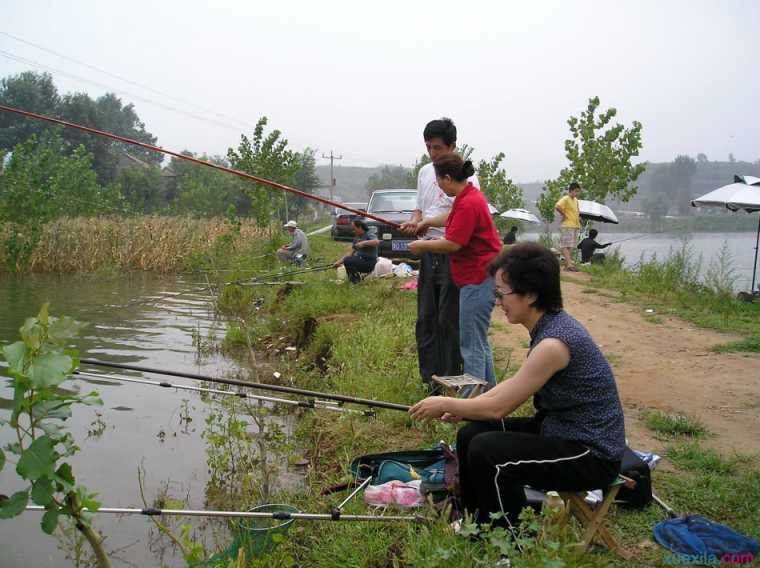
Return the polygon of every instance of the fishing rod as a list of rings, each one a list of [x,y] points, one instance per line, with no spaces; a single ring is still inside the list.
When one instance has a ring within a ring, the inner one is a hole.
[[[148,150],[165,154],[206,167],[232,174],[259,184],[286,191],[304,198],[349,211],[354,214],[372,219],[395,228],[400,228],[399,224],[380,217],[319,196],[313,195],[281,183],[273,181],[238,170],[202,160],[173,151],[125,137],[78,124],[0,104],[0,111],[11,112],[25,117],[48,122],[79,130],[90,134],[104,137],[121,142],[141,147]]]
[[[314,272],[326,271],[334,267],[334,263],[330,263],[323,265],[319,265],[312,267],[301,268],[275,273],[266,274],[246,279],[240,279],[226,283],[228,285],[239,285],[249,283],[257,282],[263,279],[273,279]]]
[[[411,406],[394,403],[360,398],[337,394],[325,393],[281,385],[276,385],[213,377],[192,373],[186,373],[140,366],[89,359],[81,359],[80,364],[99,366],[177,377],[250,388],[282,392],[316,398],[331,400],[348,403],[363,405],[375,408],[382,408],[407,412]]]
[[[235,392],[169,383],[164,381],[154,381],[118,375],[107,375],[76,370],[72,373],[77,376],[118,381],[191,391],[196,392],[232,396],[276,404],[295,406],[312,409],[324,409],[343,413],[358,414],[370,417],[375,417],[374,411],[362,411],[340,407],[335,403],[314,399],[302,401],[255,395],[240,391]]]
[[[280,520],[301,520],[324,521],[369,521],[392,522],[401,521],[424,522],[429,520],[423,516],[413,515],[359,515],[343,514],[339,511],[328,513],[311,513],[279,511],[275,512],[239,511],[191,510],[180,509],[136,508],[102,507],[93,511],[86,509],[84,510],[89,513],[118,514],[134,514],[148,516],[186,516],[236,518],[258,518]],[[27,505],[25,511],[46,511],[44,506]]]
[[[642,233],[644,234],[637,235],[630,237],[625,238],[614,241],[612,241],[608,244],[615,244],[626,241],[640,238],[645,237],[650,235],[650,233]]]
[[[333,262],[309,267],[299,268],[272,274],[267,274],[251,278],[251,280],[258,280],[266,278],[275,278],[311,272],[323,271],[335,267]]]

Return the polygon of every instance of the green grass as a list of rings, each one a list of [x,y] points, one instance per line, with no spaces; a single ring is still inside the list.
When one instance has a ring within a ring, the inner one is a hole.
[[[740,467],[751,463],[755,460],[749,456],[737,454],[730,457],[724,457],[715,450],[703,448],[696,442],[687,442],[669,446],[666,451],[666,457],[681,469],[706,474],[720,474],[725,475],[737,473]]]
[[[706,426],[697,418],[688,416],[681,414],[670,414],[659,411],[649,411],[644,414],[644,419],[645,425],[656,433],[669,437],[683,437],[700,438],[706,436],[708,432]]]
[[[247,338],[257,346],[284,337],[283,344],[303,343],[296,359],[278,361],[279,369],[301,387],[409,404],[426,395],[419,381],[414,336],[416,294],[397,289],[398,280],[365,281],[356,286],[335,284],[329,271],[297,278],[307,283],[283,295],[275,288],[249,288],[223,292],[219,307],[236,322],[228,336],[243,345]],[[250,566],[337,566],[392,567],[442,566],[451,567],[494,566],[507,542],[497,534],[475,541],[455,535],[443,519],[430,524],[320,523],[296,522],[286,537],[271,554],[253,561]],[[708,433],[696,419],[652,412],[650,419],[657,432],[672,440],[665,457],[675,466],[668,471],[655,471],[655,488],[676,510],[701,515],[728,524],[754,538],[760,537],[760,523],[754,510],[760,499],[760,475],[751,459],[737,456],[723,457],[710,450],[702,450],[693,440]],[[438,422],[423,424],[410,421],[404,413],[384,410],[374,419],[307,411],[299,417],[295,434],[300,456],[305,454],[310,463],[305,492],[279,494],[276,498],[307,511],[328,511],[347,495],[319,496],[320,489],[347,479],[351,459],[372,452],[430,447],[439,440],[454,441],[456,426]],[[655,505],[642,511],[614,510],[609,516],[613,530],[637,557],[626,564],[608,552],[598,548],[579,559],[568,545],[578,536],[573,533],[532,543],[524,556],[513,555],[512,566],[663,566],[664,550],[651,543],[652,526],[666,517]],[[336,259],[347,247],[324,238],[312,238],[313,254]],[[496,344],[494,351],[498,366],[505,367],[512,353]],[[349,504],[345,513],[368,513],[360,497]],[[531,400],[514,412],[517,417],[534,414]],[[306,321],[315,320],[314,333],[307,339],[302,337]],[[226,260],[244,269],[245,261],[232,257]],[[519,363],[512,358],[507,375],[513,375]],[[257,300],[263,300],[262,310],[255,310]],[[640,544],[648,540],[650,545],[641,549]]]
[[[760,334],[756,334],[742,340],[716,345],[711,348],[711,351],[718,353],[737,352],[743,352],[760,353]]]
[[[723,271],[707,271],[705,278],[701,278],[701,263],[688,243],[684,243],[682,247],[662,259],[642,257],[633,268],[624,268],[622,256],[615,254],[608,255],[607,262],[584,268],[592,277],[591,282],[580,283],[586,287],[606,288],[618,291],[622,301],[654,309],[660,313],[681,317],[701,327],[736,333],[747,336],[744,340],[716,347],[720,351],[738,351],[759,352],[760,338],[760,302],[749,303],[738,300],[730,290],[730,259],[721,259],[720,263],[727,266]],[[644,317],[653,323],[662,323],[654,316],[650,318]]]

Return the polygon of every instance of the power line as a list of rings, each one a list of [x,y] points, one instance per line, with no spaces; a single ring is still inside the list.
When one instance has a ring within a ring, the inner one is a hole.
[[[95,66],[53,50],[23,39],[0,30],[0,34],[4,35],[12,39],[77,64],[119,80],[181,103],[186,104],[195,108],[237,124],[253,129],[255,125],[246,122],[194,103],[187,100],[156,89],[148,85],[143,84]]]
[[[121,90],[100,82],[84,78],[39,62],[29,59],[1,50],[0,51],[0,56],[28,65],[33,65],[60,75],[79,81],[92,84],[110,91],[142,101],[159,107],[203,122],[210,123],[239,132],[241,127],[228,124],[206,117],[201,116],[185,110],[175,108],[151,99],[125,91]]]

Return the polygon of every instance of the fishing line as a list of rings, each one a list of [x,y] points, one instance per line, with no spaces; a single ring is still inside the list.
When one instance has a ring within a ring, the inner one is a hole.
[[[334,263],[327,263],[329,264],[320,265],[287,271],[278,272],[273,274],[267,274],[251,278],[250,280],[255,281],[267,278],[276,278],[311,272],[323,271],[334,267]]]
[[[329,199],[310,194],[284,184],[249,174],[245,172],[192,157],[173,151],[125,137],[63,120],[35,113],[4,105],[0,105],[0,110],[17,114],[25,117],[61,125],[95,135],[104,137],[121,142],[141,147],[148,150],[165,154],[206,167],[235,175],[262,185],[289,192],[309,200],[316,201],[323,204],[344,209],[355,214],[372,219],[395,228],[400,228],[399,224],[367,212],[352,208]]]
[[[310,397],[363,405],[375,408],[383,408],[405,412],[409,410],[410,406],[401,404],[360,398],[337,394],[326,393],[293,387],[244,381],[235,379],[226,379],[213,377],[192,373],[187,373],[112,362],[89,359],[81,359],[79,364],[107,367],[176,377],[193,379],[207,382],[225,384],[263,390],[282,392]]]
[[[76,370],[72,374],[77,376],[118,381],[184,390],[202,393],[216,394],[273,403],[312,409],[324,409],[339,412],[355,414],[371,417],[376,415],[371,411],[361,411],[339,407],[329,401],[323,401],[316,399],[305,401],[300,401],[255,395],[240,391],[235,392],[169,383],[116,375],[107,375]]]

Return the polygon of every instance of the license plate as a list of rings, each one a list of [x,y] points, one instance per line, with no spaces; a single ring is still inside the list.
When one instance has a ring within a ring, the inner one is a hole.
[[[395,240],[391,242],[391,250],[399,252],[404,251],[409,251],[409,243],[412,241],[406,240]]]

